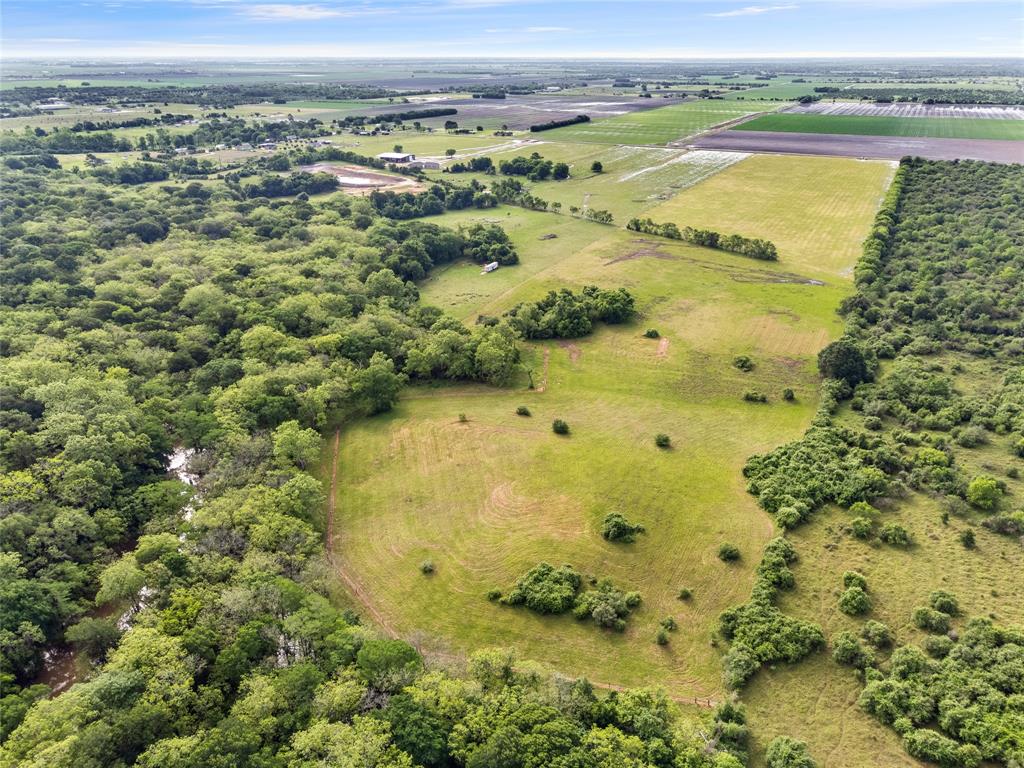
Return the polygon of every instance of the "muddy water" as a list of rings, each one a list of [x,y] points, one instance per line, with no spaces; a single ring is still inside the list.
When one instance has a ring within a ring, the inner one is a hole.
[[[84,658],[80,659],[71,646],[62,644],[52,647],[43,653],[43,671],[37,677],[34,683],[43,683],[51,688],[50,698],[54,698],[64,692],[80,679],[82,674],[88,669],[88,664]],[[193,449],[178,447],[169,457],[167,473],[191,487],[195,487],[198,481],[198,476],[188,471],[188,463],[194,453]],[[145,606],[152,593],[150,587],[143,587],[135,603],[119,616],[116,626],[123,631],[129,628],[135,615]],[[103,618],[111,616],[114,611],[114,606],[106,605],[89,610],[83,618]],[[194,508],[191,503],[183,509],[183,516],[186,521],[191,518]]]

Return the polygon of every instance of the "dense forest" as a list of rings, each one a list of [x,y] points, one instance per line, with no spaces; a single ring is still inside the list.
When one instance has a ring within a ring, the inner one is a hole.
[[[499,226],[454,230],[419,221],[399,222],[379,214],[371,200],[336,196],[274,200],[241,194],[229,184],[161,183],[125,187],[106,177],[75,175],[28,156],[3,171],[2,373],[0,531],[2,685],[0,761],[5,765],[72,766],[440,766],[691,767],[737,768],[746,745],[743,711],[729,705],[697,724],[679,719],[663,694],[640,690],[598,695],[587,682],[554,678],[500,650],[477,653],[460,676],[429,668],[412,645],[382,638],[328,601],[330,579],[320,528],[324,489],[310,471],[320,456],[320,430],[331,420],[390,409],[406,380],[446,378],[506,384],[514,374],[525,313],[469,327],[419,302],[416,284],[434,266],[457,258],[514,260],[514,251]],[[67,643],[92,667],[87,679],[53,699],[37,680],[47,650]],[[588,291],[556,300],[589,322],[627,318],[633,309],[629,293]],[[580,594],[574,610],[601,623],[621,595],[610,586]]]

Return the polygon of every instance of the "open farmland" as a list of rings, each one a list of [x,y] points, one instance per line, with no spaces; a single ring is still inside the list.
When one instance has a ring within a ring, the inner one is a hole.
[[[455,120],[462,128],[473,128],[478,125],[491,129],[507,125],[510,130],[527,130],[531,125],[572,118],[580,114],[587,114],[595,121],[652,110],[664,105],[664,100],[639,98],[635,95],[614,96],[592,95],[557,95],[536,94],[532,95],[509,95],[503,99],[469,98],[444,98],[421,104],[385,106],[365,111],[367,115],[422,108],[453,108],[459,110],[456,115],[420,120],[425,125],[440,126],[447,120]]]
[[[778,109],[779,103],[748,101],[742,102],[698,101],[674,105],[635,114],[624,115],[590,123],[575,125],[544,132],[544,139],[571,142],[587,142],[611,144],[662,145],[685,139],[715,126],[753,114]]]
[[[662,679],[673,696],[719,696],[718,653],[708,642],[718,612],[745,595],[760,548],[773,531],[745,491],[740,467],[751,450],[800,434],[817,401],[813,355],[839,328],[833,310],[846,288],[843,279],[815,280],[797,262],[768,264],[546,213],[497,210],[445,215],[452,223],[501,220],[522,255],[522,264],[482,277],[478,267],[452,265],[422,286],[422,300],[464,317],[497,313],[555,287],[625,286],[638,297],[642,320],[570,342],[528,343],[526,351],[537,389],[496,390],[473,386],[413,389],[391,413],[349,425],[340,432],[333,506],[334,553],[346,582],[380,624],[398,633],[416,633],[423,648],[450,655],[495,642],[601,683],[630,684]],[[564,562],[642,593],[644,602],[622,634],[602,632],[567,617],[544,617],[487,602],[483,593],[494,587],[506,589],[518,575],[539,561]],[[850,255],[865,232],[889,171],[885,165],[830,161],[855,173],[822,174],[814,190],[846,211],[847,225],[827,234],[828,250]],[[748,184],[767,188],[734,202],[737,217],[755,216],[767,194],[805,207],[806,173],[753,175]],[[611,545],[599,536],[600,520],[614,508],[646,525],[649,533],[630,545]],[[669,614],[681,624],[667,648],[652,643],[658,622]],[[744,552],[740,563],[726,566],[715,557],[718,545],[728,538]],[[774,395],[768,407],[745,404],[740,395],[750,386],[762,386]],[[730,364],[736,354],[749,354],[759,363],[748,375]],[[551,419],[566,418],[573,432],[564,440],[550,433]],[[673,451],[658,451],[652,440],[660,430],[673,436]],[[796,403],[782,403],[776,394],[789,385],[799,393]],[[682,586],[693,588],[693,601],[682,603],[675,595]],[[661,340],[640,337],[646,326],[660,329]],[[428,578],[417,567],[427,558],[437,567]],[[332,450],[326,449],[324,477],[333,474]],[[534,413],[529,419],[514,414],[523,403]]]
[[[758,154],[749,158],[644,214],[657,221],[769,239],[778,246],[780,264],[788,268],[833,278],[838,275],[847,276],[859,253],[862,222],[873,214],[880,199],[863,194],[865,188],[881,189],[892,172],[890,164],[825,158],[792,158]],[[787,194],[781,196],[773,189],[776,183],[784,185]]]
[[[1017,119],[994,119],[959,117],[914,117],[818,114],[786,112],[760,116],[736,126],[731,130],[742,131],[786,132],[856,135],[966,139],[1011,140],[1024,140],[1024,121]]]
[[[918,138],[811,133],[796,133],[746,130],[742,131],[724,130],[698,139],[693,144],[695,148],[753,153],[776,153],[804,155],[899,159],[905,156],[916,156],[939,160],[970,159],[1003,163],[1024,163],[1024,142],[1009,140]]]
[[[1011,120],[1024,120],[1024,106],[1002,105],[923,104],[919,103],[834,102],[820,101],[815,103],[794,105],[783,110],[779,114],[815,114],[841,116],[859,116],[901,118],[961,118]]]

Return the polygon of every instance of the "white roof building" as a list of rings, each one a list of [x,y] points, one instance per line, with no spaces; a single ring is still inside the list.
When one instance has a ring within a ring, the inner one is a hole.
[[[394,152],[385,152],[377,155],[377,158],[390,163],[407,163],[415,160],[415,155],[410,153]]]

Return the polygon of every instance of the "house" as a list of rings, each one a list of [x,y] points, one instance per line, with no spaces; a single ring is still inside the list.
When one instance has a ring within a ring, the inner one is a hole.
[[[483,268],[482,274],[486,274],[494,271],[499,268],[499,263],[495,261],[496,262],[491,262],[485,265]]]
[[[251,151],[253,148],[251,144],[247,142],[243,142],[236,145],[235,149],[243,151]]]
[[[188,148],[186,147],[179,147],[174,149],[174,153],[176,154],[183,155],[188,153]]]
[[[53,111],[69,109],[71,105],[63,102],[52,102],[54,103],[40,104],[36,108],[41,111]]]
[[[441,169],[441,161],[434,159],[416,159],[409,162],[408,165],[410,168],[433,169]]]
[[[415,155],[410,153],[396,152],[385,152],[377,155],[377,158],[389,163],[402,164],[408,163],[415,160]]]
[[[275,142],[268,141],[259,144],[258,146],[260,149],[271,150],[276,149],[277,145]]]

